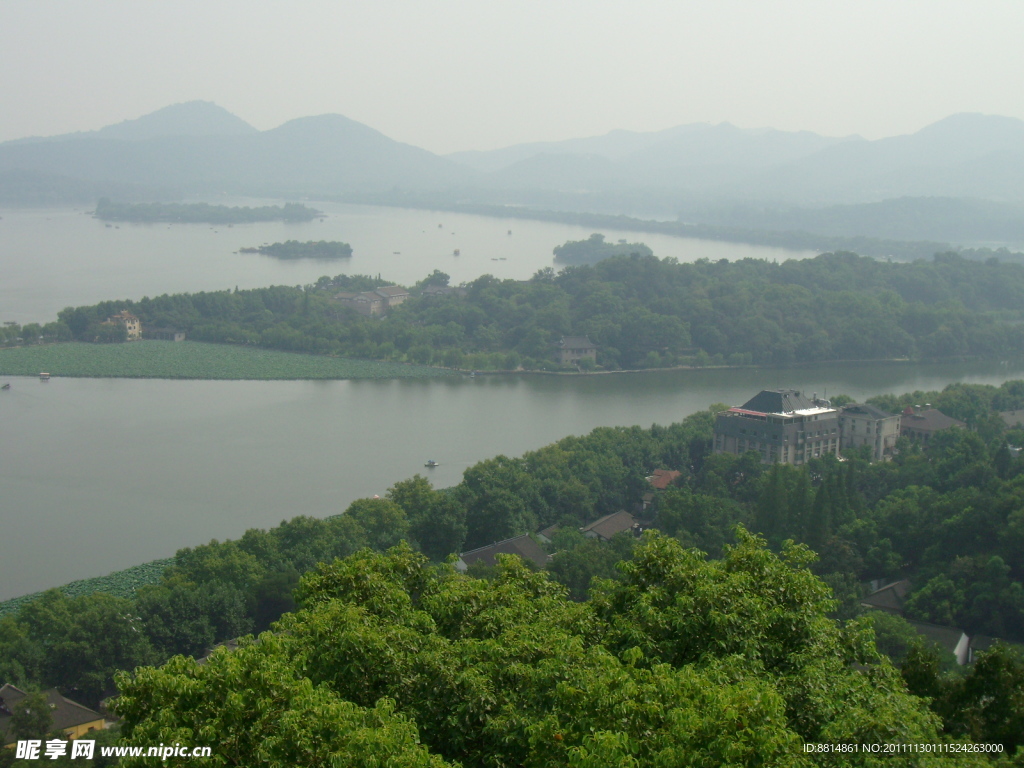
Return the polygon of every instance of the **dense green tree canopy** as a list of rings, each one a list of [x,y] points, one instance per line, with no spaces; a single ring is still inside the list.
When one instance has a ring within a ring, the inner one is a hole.
[[[437,272],[420,282],[411,298],[381,317],[366,317],[333,298],[339,291],[366,291],[385,282],[364,276],[324,277],[306,288],[278,286],[257,290],[174,295],[64,309],[58,319],[75,339],[93,341],[107,317],[127,307],[148,326],[182,328],[195,340],[258,345],[294,351],[426,363],[476,369],[555,368],[555,344],[564,336],[588,336],[597,346],[597,365],[609,369],[719,364],[785,364],[811,361],[910,358],[1008,357],[1024,353],[1024,325],[1020,324],[1024,295],[1024,265],[970,261],[954,254],[939,255],[932,261],[890,264],[846,252],[777,264],[753,259],[685,264],[652,256],[617,256],[595,264],[540,271],[529,281],[502,280],[486,275],[448,293],[423,293],[423,288],[447,284],[447,276]]]
[[[382,555],[364,551],[303,578],[303,609],[237,652],[219,651],[204,666],[179,658],[161,670],[145,669],[119,679],[122,693],[117,705],[128,744],[208,740],[225,765],[337,765],[389,765],[537,766],[874,765],[868,755],[809,756],[801,748],[806,742],[938,742],[940,721],[919,700],[905,693],[900,675],[878,656],[858,626],[840,628],[826,617],[828,589],[806,571],[807,551],[792,547],[781,560],[745,533],[721,562],[710,562],[664,537],[645,538],[621,582],[606,582],[594,603],[571,602],[562,588],[512,558],[501,560],[495,580],[477,580],[456,574],[449,566],[432,566],[405,546]],[[920,756],[919,766],[981,764],[935,756]],[[377,763],[357,753],[375,750]]]

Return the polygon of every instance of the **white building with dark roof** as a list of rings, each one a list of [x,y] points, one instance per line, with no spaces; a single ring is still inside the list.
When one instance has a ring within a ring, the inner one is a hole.
[[[760,454],[762,463],[768,464],[777,463],[799,465],[828,454],[838,455],[840,444],[839,412],[825,400],[817,398],[816,394],[809,399],[798,390],[763,390],[741,406],[731,408],[717,414],[714,430],[713,449],[715,453],[741,454],[752,451]]]

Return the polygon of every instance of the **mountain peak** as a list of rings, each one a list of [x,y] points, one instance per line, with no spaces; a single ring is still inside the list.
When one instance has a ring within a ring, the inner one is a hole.
[[[105,127],[93,133],[96,138],[106,138],[126,140],[142,140],[178,136],[237,136],[257,133],[257,129],[213,102],[197,100],[171,105],[138,118]]]
[[[941,137],[959,141],[966,140],[971,141],[984,140],[1002,142],[1008,141],[1018,143],[1024,140],[1024,121],[1011,117],[978,113],[957,113],[942,119],[923,128],[913,135],[929,137]]]

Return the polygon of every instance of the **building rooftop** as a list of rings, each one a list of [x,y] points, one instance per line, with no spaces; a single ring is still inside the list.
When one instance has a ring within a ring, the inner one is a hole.
[[[607,515],[580,529],[583,534],[592,533],[603,540],[611,539],[615,534],[633,529],[638,523],[637,519],[631,514],[625,511],[620,511],[612,514]]]
[[[54,730],[63,730],[103,719],[102,715],[80,704],[65,698],[55,688],[43,692],[49,704]],[[0,689],[0,743],[9,744],[9,730],[12,718],[11,710],[29,694],[10,684],[5,684]]]
[[[915,411],[912,407],[908,407],[903,414],[901,427],[919,431],[932,432],[955,427],[966,427],[965,422],[950,417],[936,409],[932,408]]]
[[[575,336],[571,337],[562,337],[558,345],[562,349],[587,349],[594,348],[596,345],[586,336]]]
[[[549,556],[527,533],[489,545],[465,552],[460,555],[461,562],[467,567],[479,561],[483,561],[485,565],[491,566],[496,565],[496,556],[500,554],[513,554],[533,562],[539,567],[544,567],[547,563]]]
[[[1024,410],[1011,410],[999,412],[999,415],[1009,429],[1020,426],[1024,426]]]
[[[828,409],[822,408],[819,403],[802,395],[801,391],[781,389],[779,390],[763,390],[741,406],[742,411],[749,411],[761,414],[785,414],[797,412],[804,416],[804,412],[817,413]]]
[[[844,413],[848,413],[858,416],[863,416],[878,420],[892,417],[897,414],[889,413],[872,405],[851,403],[839,409]]]
[[[673,481],[681,475],[681,472],[677,470],[659,469],[655,469],[650,477],[647,478],[648,482],[655,488],[659,490],[663,490],[669,486]]]
[[[376,289],[375,292],[381,296],[388,298],[403,295],[409,295],[409,291],[401,286],[393,285],[388,286],[384,286]]]
[[[862,599],[861,604],[865,606],[900,614],[902,614],[904,604],[911,587],[911,581],[904,579],[883,586]]]

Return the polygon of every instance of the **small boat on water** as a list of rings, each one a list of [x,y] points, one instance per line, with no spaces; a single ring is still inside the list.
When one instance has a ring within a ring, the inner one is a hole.
[[[439,466],[439,462],[436,461],[432,459],[430,459],[426,461],[424,466],[428,468],[433,468]]]
[[[43,381],[49,381],[50,379],[50,373],[46,372],[41,372],[39,375],[40,380]]]
[[[460,254],[460,249],[456,248],[453,253],[454,256],[459,256]]]
[[[8,390],[12,387],[10,383],[4,383],[1,387],[0,385],[0,390]]]

